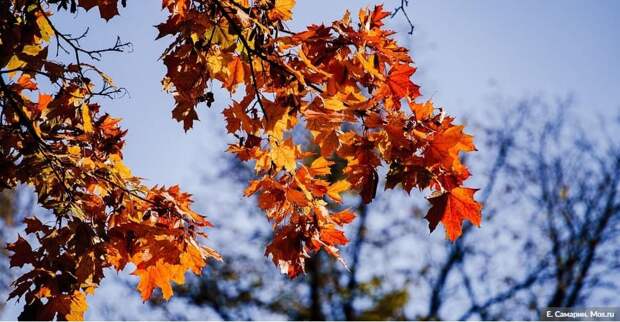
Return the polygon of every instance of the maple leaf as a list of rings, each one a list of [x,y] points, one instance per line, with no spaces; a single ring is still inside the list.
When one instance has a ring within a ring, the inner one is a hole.
[[[415,114],[415,118],[419,121],[427,119],[431,117],[433,113],[434,108],[433,104],[431,100],[426,101],[426,102],[419,104],[412,101],[409,102],[409,106],[411,109]]]
[[[165,8],[168,8],[170,12],[176,15],[180,15],[181,17],[185,16],[186,11],[188,4],[188,0],[163,0],[161,5]]]
[[[329,186],[327,191],[327,195],[332,199],[337,202],[341,202],[342,200],[340,193],[341,193],[350,189],[351,185],[347,180],[341,180]]]
[[[415,85],[409,78],[415,73],[415,68],[405,64],[398,64],[400,65],[393,66],[388,75],[386,82],[391,91],[395,94],[397,98],[409,97],[414,98],[420,96],[419,90],[419,86]]]
[[[332,214],[330,218],[339,225],[343,225],[351,223],[356,217],[355,213],[353,212],[349,209],[345,209],[345,210]]]
[[[213,85],[219,83],[230,96],[242,88],[242,98],[223,110],[227,131],[238,140],[227,149],[244,161],[252,161],[259,179],[249,183],[244,195],[258,194],[258,204],[274,227],[274,236],[264,253],[291,278],[303,273],[306,259],[322,250],[342,261],[338,248],[348,242],[342,228],[356,217],[349,209],[332,214],[325,205],[342,202],[342,193],[358,192],[366,204],[373,200],[379,182],[378,169],[383,163],[389,166],[385,188],[401,186],[408,192],[414,187],[444,192],[430,199],[432,206],[427,217],[432,230],[442,221],[451,240],[459,236],[463,219],[480,223],[480,206],[473,198],[473,189],[461,187],[470,174],[466,166],[459,161],[459,153],[476,150],[471,137],[448,116],[434,114],[433,102],[415,103],[420,88],[410,79],[416,70],[409,52],[395,41],[394,32],[384,28],[384,19],[390,15],[382,6],[361,10],[355,23],[348,12],[330,25],[313,25],[300,32],[291,31],[283,22],[291,19],[296,0],[218,1],[161,0],[169,16],[158,26],[158,38],[171,35],[173,39],[161,57],[167,70],[161,85],[175,98],[172,116],[188,131],[198,119],[197,107],[203,102],[210,108],[215,100]],[[57,226],[48,226],[33,218],[26,219],[26,231],[42,244],[35,249],[21,236],[9,246],[12,266],[32,265],[34,269],[17,279],[10,297],[27,297],[22,319],[81,319],[86,308],[85,294],[91,294],[102,278],[106,266],[121,270],[128,264],[135,264],[142,299],[150,298],[154,289],[160,288],[166,300],[172,296],[172,282],[181,283],[187,270],[199,275],[209,259],[222,259],[217,252],[196,242],[210,222],[191,208],[192,198],[177,186],[147,188],[123,162],[124,134],[117,119],[101,114],[96,99],[110,93],[97,91],[95,83],[113,86],[113,81],[95,65],[81,63],[90,51],[81,48],[77,38],[63,39],[76,49],[76,57],[70,62],[49,62],[48,46],[58,29],[49,18],[53,9],[30,0],[14,2],[0,13],[0,17],[18,37],[2,37],[5,52],[0,59],[3,69],[12,70],[0,84],[0,95],[6,102],[0,122],[0,133],[8,133],[0,153],[0,187],[28,184],[33,186],[43,206],[62,219]],[[118,14],[118,0],[77,0],[77,4],[86,10],[97,7],[105,21]],[[49,94],[39,91],[40,78],[58,85],[58,91]],[[306,130],[316,146],[300,146],[297,130]],[[84,73],[95,70],[96,80],[84,79]],[[13,19],[31,11],[35,19]],[[414,115],[405,112],[400,105],[406,101]],[[121,50],[118,44],[101,52]],[[43,149],[31,149],[35,143]]]
[[[47,303],[43,303],[40,298],[35,298],[24,306],[22,313],[18,317],[19,320],[54,320],[55,317],[57,320],[74,321],[79,321],[84,320],[84,314],[87,309],[86,295],[80,291],[75,291],[69,294],[56,295],[52,295],[49,288],[42,288],[39,293],[40,297],[45,298]]]
[[[13,252],[10,258],[10,263],[11,267],[21,267],[26,264],[30,264],[35,262],[35,256],[31,247],[29,243],[25,239],[20,236],[19,235],[17,241],[14,242],[7,245],[6,249]]]
[[[100,14],[101,18],[105,19],[106,21],[119,14],[118,9],[118,0],[79,0],[79,6],[83,8],[87,11],[96,6],[98,7]]]
[[[385,18],[390,16],[391,14],[390,12],[383,9],[383,5],[376,5],[373,10],[370,17],[371,24],[371,28],[379,28],[383,26],[384,25],[383,20]]]
[[[480,226],[481,220],[481,212],[482,206],[475,200],[473,196],[477,189],[459,187],[434,197],[428,199],[432,205],[425,217],[429,222],[429,228],[432,233],[440,221],[444,225],[447,237],[454,242],[461,234],[462,230],[462,221],[467,220],[477,226]]]
[[[321,154],[323,156],[331,156],[338,148],[340,144],[340,141],[336,132],[337,131],[330,131],[326,135],[318,136],[316,140],[320,140]]]
[[[461,163],[459,159],[459,153],[464,152],[475,151],[476,148],[473,142],[473,136],[463,133],[463,126],[454,126],[450,125],[447,129],[435,134],[429,143],[427,158],[430,162],[437,162],[443,165],[445,168],[453,170],[458,174],[467,176],[468,173],[466,169]]]
[[[315,176],[328,175],[332,172],[330,168],[334,163],[334,162],[328,160],[323,157],[319,157],[313,161],[310,167],[310,173]]]
[[[293,171],[296,167],[295,147],[293,145],[292,140],[288,139],[282,143],[273,145],[270,154],[271,158],[273,162],[277,168],[284,168],[289,171]]]
[[[296,0],[276,0],[273,9],[269,13],[269,18],[273,20],[290,20],[292,17],[292,10],[295,5]]]
[[[137,288],[139,290],[144,301],[149,300],[155,287],[161,288],[164,299],[169,300],[173,293],[170,282],[173,281],[179,284],[184,282],[184,271],[180,265],[176,265],[165,263],[161,258],[156,264],[145,268],[138,269],[132,273],[140,278],[140,281]]]
[[[344,233],[340,230],[333,227],[326,227],[321,229],[320,234],[320,240],[329,245],[344,245],[349,242]]]
[[[70,295],[63,295],[52,297],[44,306],[40,314],[43,316],[52,316],[58,314],[57,318],[60,320],[76,321],[77,320],[84,320],[84,316],[83,316],[87,309],[86,295],[80,291],[76,291]]]
[[[184,129],[186,132],[193,127],[193,122],[199,120],[198,115],[194,109],[192,105],[188,104],[178,103],[173,110],[172,113],[173,118],[179,121],[182,121]]]
[[[240,58],[236,57],[228,63],[227,69],[229,74],[224,84],[227,89],[233,93],[234,89],[238,84],[243,83],[246,76],[245,70],[246,66]]]
[[[277,229],[274,233],[273,241],[265,248],[265,255],[273,257],[272,258],[273,263],[279,267],[282,273],[287,274],[289,278],[294,278],[305,271],[305,262],[306,256],[303,255],[303,234],[291,226],[286,226]]]
[[[47,227],[42,224],[42,223],[38,218],[34,217],[28,217],[24,219],[24,224],[25,222],[26,226],[25,232],[28,234],[37,233],[35,232],[41,231],[45,233],[48,233]]]
[[[375,62],[376,62],[375,56],[371,56],[367,59],[364,54],[363,52],[359,52],[356,56],[362,65],[365,71],[371,75],[381,80],[384,80],[385,76],[381,73],[379,71],[375,66]]]
[[[306,195],[303,191],[301,191],[294,189],[287,189],[286,192],[286,199],[292,202],[298,206],[303,207],[307,206],[309,203],[309,201]]]

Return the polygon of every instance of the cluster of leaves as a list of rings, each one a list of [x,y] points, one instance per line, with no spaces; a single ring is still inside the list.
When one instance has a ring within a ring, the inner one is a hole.
[[[172,296],[170,281],[182,282],[186,270],[200,273],[207,258],[220,258],[213,250],[197,243],[209,221],[190,209],[191,197],[176,187],[147,187],[123,164],[122,153],[125,131],[119,127],[119,120],[100,112],[100,106],[94,102],[97,97],[111,96],[119,92],[108,77],[91,64],[82,62],[85,57],[96,60],[103,51],[88,51],[79,47],[79,39],[59,32],[52,23],[48,6],[38,1],[5,1],[0,6],[0,64],[2,71],[0,100],[2,108],[0,123],[0,186],[7,189],[23,182],[34,187],[40,204],[54,213],[56,222],[43,223],[37,218],[26,219],[28,238],[20,237],[7,248],[12,251],[11,266],[31,265],[31,270],[16,280],[10,297],[25,298],[25,308],[20,318],[29,320],[80,319],[86,309],[85,295],[93,292],[103,276],[103,269],[109,266],[121,271],[128,262],[136,267],[134,274],[140,277],[139,288],[144,299],[148,299],[154,287],[161,287],[165,297]],[[48,58],[48,49],[53,42],[76,60],[68,64]],[[118,42],[110,51],[122,50],[125,44]]]
[[[340,203],[344,192],[357,191],[365,203],[373,201],[379,180],[378,167],[387,164],[386,188],[432,189],[431,208],[427,216],[432,230],[442,221],[451,240],[458,238],[464,218],[479,225],[481,206],[473,199],[474,189],[462,187],[470,172],[459,160],[459,153],[475,150],[472,138],[431,102],[417,102],[420,88],[410,80],[415,71],[409,51],[395,43],[393,32],[385,29],[383,20],[390,14],[381,7],[360,10],[356,24],[349,13],[329,26],[315,24],[298,33],[286,29],[285,22],[291,19],[295,0],[162,0],[169,17],[159,27],[159,37],[172,36],[172,42],[162,55],[167,71],[162,86],[175,97],[173,115],[188,131],[198,118],[196,110],[201,103],[211,106],[214,101],[213,87],[218,83],[235,99],[224,111],[227,130],[237,141],[227,149],[242,160],[254,162],[257,178],[248,184],[245,195],[258,195],[259,205],[273,224],[274,235],[265,252],[291,279],[304,271],[306,258],[322,249],[339,259],[338,247],[348,243],[342,228],[356,217],[353,211],[331,212],[327,203]],[[1,100],[0,187],[10,187],[22,182],[34,186],[41,205],[55,213],[56,223],[46,224],[35,218],[28,219],[26,233],[32,236],[10,244],[12,266],[31,265],[33,269],[16,280],[11,297],[26,298],[23,319],[79,319],[86,309],[85,298],[99,283],[107,266],[120,270],[130,263],[135,266],[143,299],[149,299],[154,288],[161,288],[165,298],[172,296],[171,281],[182,283],[185,271],[200,273],[208,258],[220,258],[215,251],[199,243],[210,222],[190,209],[191,197],[176,187],[145,187],[121,161],[125,131],[119,128],[119,120],[100,112],[97,97],[112,97],[122,91],[93,64],[103,53],[123,50],[128,45],[119,41],[110,49],[89,51],[79,45],[80,38],[59,32],[50,19],[52,3],[60,10],[97,9],[105,20],[118,14],[118,0],[11,0],[0,5],[0,32]],[[295,129],[306,130],[320,151],[305,150],[293,136]],[[47,52],[51,43],[74,58],[70,64],[52,60]],[[345,160],[341,181],[331,182],[327,178],[336,171],[335,160]]]
[[[273,224],[274,236],[265,253],[291,278],[303,272],[306,258],[321,249],[338,257],[338,246],[348,242],[341,228],[356,217],[351,211],[331,213],[326,206],[329,201],[340,203],[342,192],[358,191],[367,204],[374,198],[379,179],[377,169],[384,162],[389,168],[385,188],[401,186],[406,190],[431,188],[435,191],[430,200],[432,207],[427,216],[432,231],[440,221],[445,225],[448,237],[453,240],[460,236],[463,218],[479,225],[481,206],[473,199],[474,189],[462,187],[463,181],[469,177],[469,172],[459,159],[459,152],[475,150],[472,137],[463,133],[463,127],[454,125],[452,118],[437,110],[430,101],[418,103],[419,87],[410,80],[415,71],[408,51],[395,42],[392,31],[384,29],[384,19],[390,15],[382,6],[360,10],[356,24],[349,13],[329,26],[313,25],[301,32],[294,33],[285,28],[285,21],[291,19],[295,0],[255,1],[210,0],[212,1],[163,1],[170,14],[166,22],[159,25],[159,37],[172,36],[174,40],[164,53],[163,58],[168,70],[163,82],[164,88],[174,93],[176,103],[172,116],[183,123],[187,131],[198,118],[196,108],[200,102],[212,105],[214,80],[218,82],[236,99],[224,111],[228,132],[238,140],[227,149],[245,161],[253,161],[258,178],[247,186],[246,195],[258,195],[259,205]],[[293,133],[298,128],[307,130],[320,152],[308,151],[296,143]],[[336,157],[346,161],[343,180],[331,183],[325,179],[333,172]]]

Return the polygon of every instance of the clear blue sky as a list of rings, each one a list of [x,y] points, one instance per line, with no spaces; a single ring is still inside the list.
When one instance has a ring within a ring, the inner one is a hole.
[[[620,99],[616,96],[620,83],[620,0],[588,1],[565,0],[543,1],[531,0],[511,1],[452,1],[412,0],[408,9],[416,28],[413,36],[408,36],[401,16],[392,21],[392,27],[403,34],[400,39],[412,49],[418,68],[416,80],[422,87],[423,93],[461,119],[480,118],[498,108],[489,103],[489,96],[497,94],[513,98],[540,94],[552,97],[574,93],[581,113],[619,113]],[[164,19],[158,1],[129,0],[127,8],[107,24],[100,22],[91,30],[91,38],[87,46],[102,47],[113,43],[117,34],[135,45],[132,54],[108,56],[101,65],[117,84],[128,89],[131,95],[115,102],[103,102],[104,111],[123,118],[123,126],[129,130],[125,154],[126,160],[136,175],[147,178],[151,184],[169,184],[180,183],[185,190],[199,194],[199,171],[207,171],[221,156],[229,139],[222,134],[226,131],[221,112],[228,102],[224,93],[220,92],[212,109],[202,108],[200,114],[202,120],[188,134],[184,134],[182,126],[171,119],[172,97],[162,92],[160,81],[165,71],[162,63],[156,61],[168,41],[154,41],[156,30],[152,27]],[[374,1],[299,0],[291,28],[299,30],[308,23],[329,22],[340,17],[347,7],[355,13],[361,7]],[[126,310],[139,309],[138,294],[108,281],[89,304],[107,302],[106,298],[127,299]],[[77,19],[70,15],[56,17],[65,30],[80,32],[84,26],[99,18],[97,12],[81,13]],[[201,200],[207,213],[219,213],[216,202]],[[0,317],[14,319],[19,308],[12,306]],[[393,8],[398,1],[385,1],[386,8]],[[212,196],[208,198],[242,198],[238,196]],[[103,317],[94,312],[89,317]]]

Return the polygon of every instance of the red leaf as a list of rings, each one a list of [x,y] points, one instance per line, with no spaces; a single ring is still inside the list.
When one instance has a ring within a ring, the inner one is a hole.
[[[481,222],[481,211],[482,207],[478,202],[474,200],[473,196],[477,189],[459,187],[436,197],[428,198],[432,205],[425,218],[429,221],[429,227],[431,232],[434,230],[440,221],[444,225],[447,236],[450,240],[454,241],[462,234],[462,223],[464,219],[468,220],[478,227]]]
[[[414,98],[420,95],[419,92],[419,86],[413,83],[409,78],[415,73],[415,68],[405,64],[401,64],[395,66],[390,70],[387,81],[388,86],[395,95],[400,98],[406,97],[410,97]]]

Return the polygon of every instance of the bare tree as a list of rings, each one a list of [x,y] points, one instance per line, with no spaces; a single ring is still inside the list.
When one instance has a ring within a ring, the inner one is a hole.
[[[588,121],[571,115],[571,101],[560,101],[554,107],[534,99],[519,109],[505,114],[505,120],[524,115],[516,131],[511,131],[511,153],[500,176],[501,193],[506,195],[488,211],[487,216],[500,216],[502,223],[497,226],[497,231],[516,229],[514,255],[520,258],[520,264],[514,277],[496,284],[493,292],[476,293],[474,288],[468,292],[470,307],[458,318],[491,319],[496,318],[509,319],[538,318],[543,307],[573,307],[579,305],[601,305],[618,304],[613,292],[617,289],[618,266],[617,251],[620,216],[620,141],[606,132],[611,126],[617,129],[619,125],[597,122],[585,127]],[[460,270],[463,281],[475,284],[485,282],[472,276],[472,270]],[[501,133],[503,127],[486,128],[491,133]],[[507,268],[508,272],[516,270]]]

